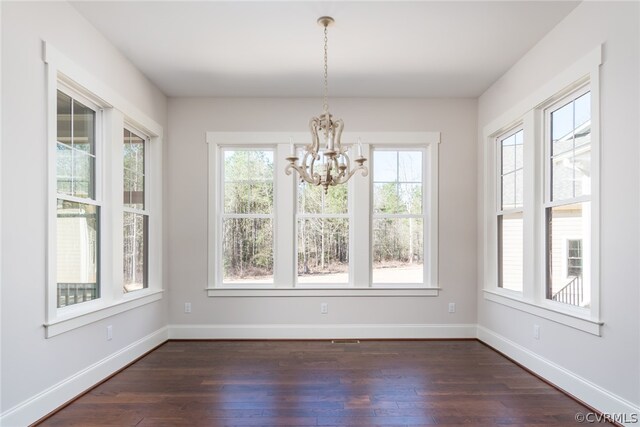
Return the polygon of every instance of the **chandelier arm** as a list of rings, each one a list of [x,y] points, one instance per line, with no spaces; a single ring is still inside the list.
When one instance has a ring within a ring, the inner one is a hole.
[[[336,184],[341,184],[345,183],[354,175],[359,171],[361,171],[361,175],[365,178],[368,174],[368,168],[363,165],[360,165],[355,168],[349,172],[341,179],[336,181]]]
[[[309,120],[309,129],[311,133],[312,137],[311,143],[307,147],[307,151],[314,153],[312,154],[317,154],[319,150],[318,130],[321,124],[319,118],[314,117]]]
[[[341,137],[343,131],[344,125],[343,119],[339,119],[334,122],[334,136],[335,146],[338,152],[342,152],[342,148]]]

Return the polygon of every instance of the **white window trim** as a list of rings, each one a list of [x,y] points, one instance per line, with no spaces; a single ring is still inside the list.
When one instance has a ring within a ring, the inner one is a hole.
[[[369,133],[344,133],[342,138],[345,145],[353,144],[360,138],[367,143],[363,145],[363,156],[370,158],[370,147],[381,145],[402,148],[416,146],[426,147],[430,150],[429,157],[430,174],[424,177],[428,183],[430,215],[426,228],[429,238],[426,244],[429,256],[425,261],[429,272],[424,286],[416,287],[400,285],[384,286],[371,286],[370,226],[371,222],[370,209],[352,210],[351,236],[359,236],[359,239],[352,238],[352,253],[361,255],[351,258],[350,285],[326,286],[319,284],[306,284],[296,285],[295,205],[296,175],[287,176],[284,172],[285,158],[290,152],[289,137],[297,144],[310,142],[310,134],[303,132],[206,132],[209,159],[208,194],[208,276],[206,289],[208,296],[271,296],[275,297],[286,296],[435,296],[439,295],[438,278],[438,148],[440,141],[440,132],[391,132]],[[222,284],[218,278],[218,232],[220,181],[218,166],[220,146],[276,146],[274,153],[274,182],[278,192],[274,223],[278,233],[275,245],[274,283],[259,286]],[[357,175],[350,180],[352,205],[371,206],[370,178]]]
[[[599,270],[600,194],[600,99],[599,68],[602,62],[601,45],[596,48],[518,104],[483,128],[484,151],[484,189],[485,193],[484,212],[484,293],[485,299],[586,332],[600,336],[601,325],[599,300],[600,278]],[[542,215],[546,194],[545,188],[547,181],[539,178],[542,167],[546,172],[545,161],[546,140],[544,128],[545,124],[544,115],[546,110],[558,100],[580,89],[589,81],[592,106],[592,186],[590,199],[592,204],[592,260],[591,265],[592,285],[591,292],[592,298],[590,310],[546,300],[545,233]],[[519,124],[524,128],[524,156],[524,281],[522,294],[497,287],[497,237],[494,223],[497,192],[496,187],[495,138]]]
[[[158,300],[162,298],[162,177],[161,173],[163,128],[128,101],[57,50],[45,41],[43,45],[43,60],[46,66],[47,96],[47,138],[48,154],[47,212],[46,289],[45,334],[48,339],[60,334]],[[101,135],[102,143],[97,144],[96,150],[101,150],[102,158],[96,162],[96,197],[101,199],[100,236],[100,274],[101,298],[62,308],[57,308],[56,247],[56,202],[57,198],[56,165],[57,89],[61,83],[87,98],[102,109],[102,118]],[[122,294],[122,187],[122,132],[126,122],[150,137],[149,149],[149,210],[155,214],[149,224],[149,288],[128,294]]]

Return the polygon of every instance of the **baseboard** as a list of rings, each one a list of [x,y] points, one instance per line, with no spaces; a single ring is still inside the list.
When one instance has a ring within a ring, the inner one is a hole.
[[[273,324],[264,325],[246,324],[230,324],[228,325],[169,325],[169,339],[331,339],[335,338],[342,339],[346,338],[367,339],[439,339],[476,338],[476,324],[328,324],[311,324],[307,325]]]
[[[626,413],[626,419],[630,421],[632,414],[640,414],[640,407],[618,396],[587,380],[518,344],[478,324],[477,329],[477,338],[484,343],[497,350],[569,394],[604,414],[617,415],[623,417]],[[632,424],[621,422],[622,425],[636,426],[637,422]]]
[[[25,426],[35,422],[95,385],[137,358],[166,341],[168,337],[168,330],[165,326],[114,353],[34,396],[6,411],[0,415],[0,426],[6,427]]]

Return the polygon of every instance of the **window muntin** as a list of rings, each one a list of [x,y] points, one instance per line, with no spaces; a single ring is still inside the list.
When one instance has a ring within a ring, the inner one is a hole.
[[[524,132],[522,128],[517,128],[499,136],[496,140],[497,149],[498,183],[497,234],[498,287],[519,292],[523,291],[523,276],[524,250],[523,246],[524,224],[523,202],[524,198]]]
[[[56,100],[56,186],[57,198],[56,221],[56,264],[57,298],[56,306],[60,308],[100,298],[100,205],[96,193],[97,186],[96,179],[96,147],[97,107],[70,90],[58,88]]]
[[[125,127],[123,133],[123,292],[127,293],[143,289],[148,287],[149,231],[149,213],[146,201],[146,187],[147,137],[140,137],[138,131],[132,131]]]
[[[222,246],[221,250],[222,280],[223,284],[263,284],[273,283],[274,273],[274,150],[262,148],[226,148],[222,149],[221,163],[222,183],[221,203],[222,207],[221,220]]]
[[[545,211],[546,259],[546,299],[578,307],[589,308],[591,303],[591,283],[590,264],[591,232],[591,93],[588,87],[583,87],[548,108],[546,116],[547,146],[545,161],[547,172]],[[580,268],[568,268],[567,245],[568,240],[580,240]]]
[[[425,279],[425,229],[426,218],[423,198],[424,190],[424,182],[425,150],[416,148],[394,149],[377,148],[373,150],[372,163],[373,206],[372,221],[372,284],[423,284]]]

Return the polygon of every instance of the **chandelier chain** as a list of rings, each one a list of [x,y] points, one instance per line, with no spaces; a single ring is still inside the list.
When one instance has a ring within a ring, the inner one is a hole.
[[[325,24],[324,31],[324,98],[323,103],[324,113],[328,113],[329,109],[328,102],[328,30]]]

